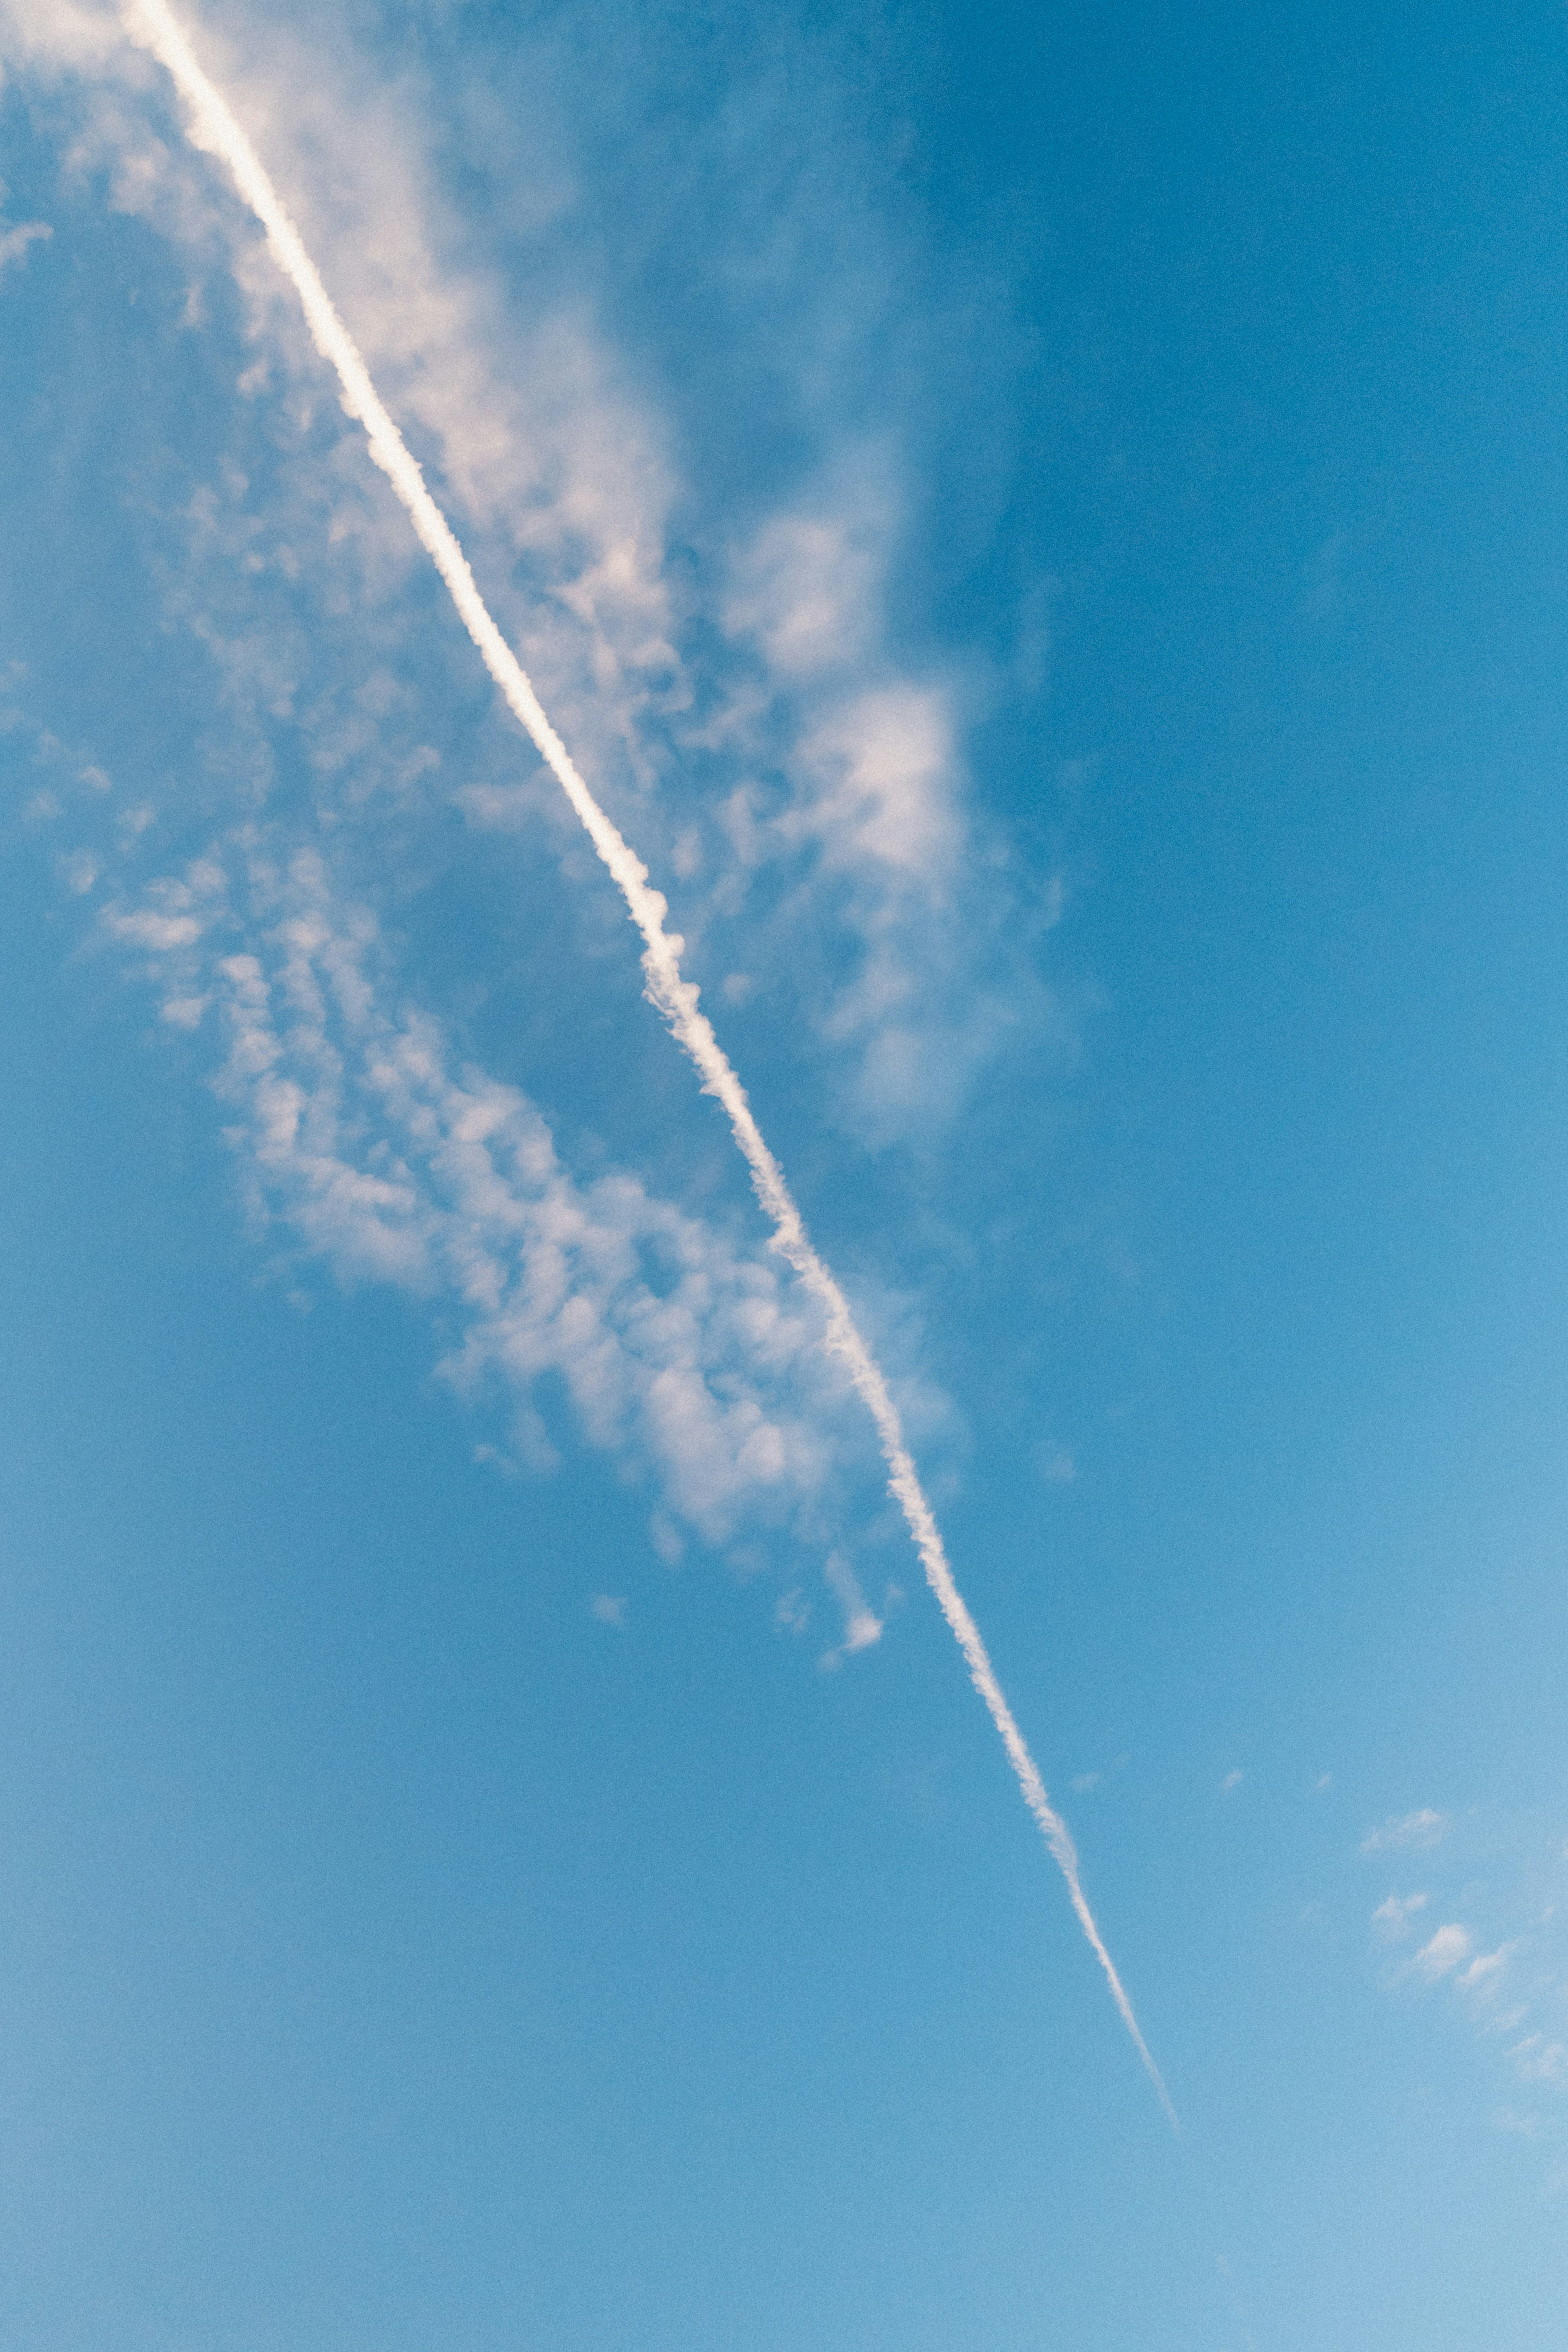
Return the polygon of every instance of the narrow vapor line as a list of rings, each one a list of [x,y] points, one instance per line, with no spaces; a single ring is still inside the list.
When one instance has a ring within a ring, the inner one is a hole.
[[[121,0],[121,16],[130,37],[163,63],[191,110],[191,142],[226,164],[302,304],[316,347],[340,376],[344,409],[364,425],[373,459],[390,479],[497,686],[550,768],[618,887],[643,940],[646,992],[726,1111],[779,1251],[826,1310],[828,1348],[841,1360],[875,1423],[892,1495],[903,1511],[928,1580],[1006,1750],[1027,1804],[1066,1881],[1072,1908],[1108,1981],[1115,2004],[1174,2128],[1178,2119],[1082,1888],[1078,1854],[1067,1825],[1053,1807],[1001,1688],[980,1635],[956,1582],[883,1373],[858,1330],[841,1288],[812,1244],[778,1162],[757,1125],[745,1091],[698,1003],[698,988],[681,974],[682,937],[664,929],[668,902],[649,882],[647,870],[587,788],[483,601],[465,556],[381,399],[276,191],[228,105],[199,66],[165,0]]]

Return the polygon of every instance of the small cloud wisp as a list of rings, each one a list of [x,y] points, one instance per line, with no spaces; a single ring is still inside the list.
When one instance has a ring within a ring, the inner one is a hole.
[[[1448,1828],[1447,1817],[1429,1808],[1424,1808],[1401,1817],[1392,1817],[1364,1836],[1360,1849],[1364,1856],[1388,1851],[1431,1851],[1440,1843]]]

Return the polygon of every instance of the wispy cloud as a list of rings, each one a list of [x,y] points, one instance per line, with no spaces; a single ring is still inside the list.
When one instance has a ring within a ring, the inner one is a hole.
[[[1495,1994],[1512,1955],[1519,1948],[1516,1939],[1500,1946],[1491,1952],[1475,1957],[1462,1971],[1458,1981],[1467,1992],[1488,1998]]]
[[[780,1630],[797,1634],[802,1633],[810,1622],[812,1605],[805,1599],[801,1587],[796,1586],[780,1595],[775,1605],[774,1622]]]
[[[1424,1891],[1402,1897],[1391,1895],[1375,1910],[1372,1919],[1373,1933],[1379,1941],[1389,1943],[1401,1940],[1410,1932],[1411,1923],[1427,1905],[1430,1897]]]
[[[1416,1973],[1428,1982],[1437,1981],[1458,1967],[1469,1955],[1473,1948],[1473,1938],[1469,1929],[1458,1924],[1449,1924],[1439,1927],[1426,1945],[1417,1952],[1411,1965]]]
[[[1429,1851],[1439,1845],[1448,1826],[1445,1816],[1430,1809],[1422,1809],[1400,1817],[1390,1816],[1382,1825],[1369,1832],[1363,1839],[1360,1851],[1365,1855],[1392,1851]]]
[[[748,751],[760,772],[737,788],[723,810],[730,876],[771,880],[774,906],[768,922],[797,962],[804,951],[816,978],[814,1024],[824,1047],[853,1067],[855,1117],[873,1139],[917,1130],[956,1112],[979,1066],[1038,1001],[1039,986],[1026,958],[1010,969],[1007,1000],[984,984],[975,950],[988,928],[967,889],[975,824],[967,806],[956,699],[946,682],[901,672],[883,650],[883,574],[892,550],[887,462],[867,452],[857,466],[844,463],[797,511],[770,517],[733,559],[726,625],[763,657],[753,705],[739,697],[727,719],[728,740]],[[836,934],[856,942],[851,965],[811,947],[807,902],[831,906]],[[730,879],[716,894],[710,915],[754,915]],[[1000,844],[977,863],[990,876],[993,914],[1005,895]]]
[[[878,1643],[884,1630],[883,1623],[869,1607],[849,1560],[841,1550],[835,1549],[829,1554],[824,1565],[824,1575],[838,1600],[845,1620],[842,1643],[823,1654],[819,1663],[826,1669],[835,1668],[846,1658]]]
[[[1529,2083],[1558,2088],[1568,2087],[1568,2044],[1538,2032],[1527,2037],[1512,2047],[1508,2053],[1521,2079]]]
[[[7,227],[0,222],[0,275],[11,265],[25,261],[31,245],[52,238],[53,230],[50,225],[40,221],[34,221]]]

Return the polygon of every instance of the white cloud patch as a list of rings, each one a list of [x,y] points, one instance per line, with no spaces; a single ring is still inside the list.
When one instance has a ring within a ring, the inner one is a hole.
[[[1525,2038],[1511,2049],[1509,2055],[1521,2079],[1534,2084],[1557,2088],[1568,2087],[1568,2044],[1538,2032]]]
[[[1410,1933],[1412,1922],[1427,1906],[1430,1898],[1427,1893],[1419,1892],[1402,1897],[1391,1894],[1372,1914],[1372,1927],[1375,1937],[1381,1942],[1390,1943],[1401,1940]]]
[[[1364,1855],[1391,1851],[1429,1852],[1441,1843],[1448,1825],[1445,1816],[1430,1809],[1422,1809],[1402,1816],[1388,1818],[1382,1825],[1368,1832],[1362,1842],[1360,1852]]]
[[[53,235],[53,228],[46,223],[34,221],[7,228],[0,223],[0,276],[10,266],[24,261],[31,246],[50,239]]]
[[[754,639],[781,682],[819,682],[857,670],[876,649],[887,517],[863,495],[851,505],[826,502],[815,511],[787,512],[770,517],[733,557],[722,619],[731,635]]]
[[[812,1612],[810,1604],[804,1597],[801,1588],[795,1586],[781,1595],[775,1605],[774,1621],[779,1630],[799,1635],[809,1625]]]
[[[726,740],[762,768],[763,781],[747,778],[724,803],[721,877],[696,922],[724,938],[732,925],[755,953],[754,888],[772,896],[764,940],[777,963],[809,979],[808,1020],[831,1065],[849,1074],[854,1118],[874,1141],[927,1128],[956,1114],[975,1073],[1010,1026],[1038,1015],[1038,987],[1024,954],[1009,962],[1007,998],[982,983],[982,957],[994,951],[992,927],[1009,898],[1002,852],[976,859],[955,697],[944,681],[901,672],[883,651],[878,577],[889,546],[873,562],[852,489],[838,484],[848,514],[825,509],[768,522],[735,564],[745,591],[733,596],[727,616],[768,658],[753,710],[737,696]],[[988,914],[973,903],[981,872],[991,891]]]
[[[1469,1930],[1457,1923],[1440,1927],[1416,1955],[1412,1964],[1415,1970],[1427,1982],[1437,1982],[1450,1973],[1467,1958],[1472,1950],[1473,1939]]]
[[[868,1605],[850,1561],[841,1549],[831,1551],[824,1564],[824,1576],[838,1601],[843,1614],[844,1629],[841,1643],[823,1654],[819,1663],[825,1668],[837,1668],[845,1659],[879,1643],[885,1626]]]
[[[1495,1994],[1512,1955],[1517,1948],[1517,1942],[1509,1942],[1500,1946],[1491,1952],[1475,1957],[1462,1971],[1457,1981],[1468,1992],[1489,1999]]]
[[[598,1622],[617,1629],[624,1629],[629,1601],[625,1597],[614,1597],[602,1593],[595,1593],[590,1603],[592,1615]]]
[[[952,784],[953,722],[945,697],[936,689],[898,680],[856,696],[824,717],[801,745],[800,758],[816,790],[781,822],[786,836],[814,838],[829,864],[883,870],[892,887],[918,884],[924,895],[938,896],[957,863],[962,845],[962,825]],[[907,986],[915,976],[899,974]]]

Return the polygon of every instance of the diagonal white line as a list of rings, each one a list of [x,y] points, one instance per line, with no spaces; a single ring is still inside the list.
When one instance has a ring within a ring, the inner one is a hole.
[[[1115,2004],[1172,2125],[1178,2127],[1175,2110],[1082,1890],[1077,1853],[1066,1823],[1054,1809],[996,1675],[974,1620],[953,1578],[937,1523],[925,1495],[885,1380],[856,1326],[841,1286],[812,1244],[781,1171],[758,1126],[742,1087],[679,964],[685,940],[664,929],[668,902],[581,778],[478,592],[467,561],[396,428],[270,180],[225,100],[200,67],[165,0],[122,0],[121,16],[130,37],[164,64],[190,110],[192,143],[225,162],[301,302],[314,341],[340,381],[344,408],[365,426],[371,456],[390,479],[495,682],[551,770],[619,887],[643,940],[646,992],[727,1114],[779,1251],[826,1310],[828,1349],[841,1360],[875,1423],[892,1495],[903,1512],[933,1591],[1002,1741],[1028,1806],[1064,1877],[1074,1913],[1107,1979]]]

